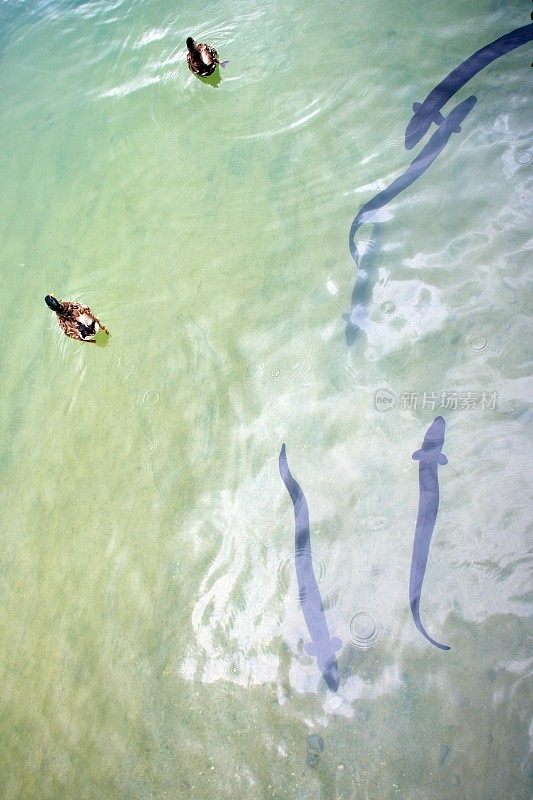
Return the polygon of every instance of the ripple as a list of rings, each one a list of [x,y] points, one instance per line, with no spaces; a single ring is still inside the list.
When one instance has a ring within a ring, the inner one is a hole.
[[[270,124],[263,130],[235,137],[242,139],[251,139],[272,138],[307,126],[311,123],[315,124],[318,119],[331,121],[334,127],[345,130],[349,120],[353,124],[355,109],[367,102],[376,90],[369,75],[360,73],[347,79],[339,80],[330,87],[327,93],[318,94],[310,90],[304,90],[285,92],[277,96],[271,111],[272,118]],[[290,69],[293,65],[286,60],[283,64],[284,69]]]
[[[274,552],[274,559],[275,563],[274,568],[276,575],[276,580],[278,591],[283,594],[286,594],[293,580],[296,580],[295,557],[294,549],[291,550],[285,545],[280,546],[272,545],[269,549]],[[315,552],[311,553],[312,557],[313,568],[317,582],[320,585],[326,577],[327,573],[327,560]],[[304,551],[305,555],[309,553],[309,547]],[[300,596],[301,601],[305,599],[305,597]]]
[[[417,190],[410,195],[405,195],[405,204],[416,204],[420,211],[422,221],[423,218],[425,224],[438,220],[450,207],[451,201],[450,194],[441,187],[434,185],[429,186],[417,187]]]
[[[241,346],[250,365],[249,374],[254,381],[262,380],[266,374],[287,386],[298,384],[310,374],[319,362],[319,347],[323,345],[323,340],[318,332],[311,331],[293,320],[283,319],[275,323],[262,326],[249,332],[243,340]]]
[[[356,112],[376,95],[376,87],[369,73],[361,72],[339,82],[332,87],[331,107],[335,112],[330,115],[329,124],[335,129],[344,131],[352,129],[356,118]]]
[[[386,314],[387,315],[391,315],[395,313],[396,311],[396,306],[393,301],[388,301],[382,302],[381,309],[382,313]]]
[[[142,401],[146,406],[152,406],[158,403],[160,399],[160,395],[158,391],[153,389],[149,389],[151,390],[147,390],[143,396]]]
[[[311,24],[311,20],[308,19],[297,29],[296,34],[296,40],[304,40],[307,36],[307,31]]]
[[[465,338],[465,342],[472,351],[476,353],[481,353],[487,350],[490,345],[490,337],[482,331],[477,330],[475,331],[470,331]]]
[[[380,127],[384,133],[379,141],[386,145],[395,146],[399,146],[400,157],[404,147],[405,133],[405,102],[391,102],[387,99],[387,109],[384,115],[380,116]]]
[[[294,62],[293,62],[288,59],[282,59],[281,61],[276,64],[277,70],[282,72],[286,72],[291,70],[294,66]]]
[[[473,33],[478,34],[490,28],[491,24],[491,15],[484,12],[475,12],[464,19],[461,23],[461,29],[462,31],[469,27],[471,28]]]
[[[368,612],[358,612],[350,620],[349,627],[351,635],[348,644],[355,649],[362,650],[368,649],[376,645],[381,639],[383,635],[383,627],[378,623],[374,619]]]
[[[518,151],[515,155],[515,160],[517,164],[521,165],[525,165],[530,163],[532,159],[532,155],[530,151],[524,150]]]

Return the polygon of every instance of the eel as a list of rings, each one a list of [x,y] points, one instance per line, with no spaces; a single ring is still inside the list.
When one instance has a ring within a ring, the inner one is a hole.
[[[426,432],[421,449],[412,454],[412,458],[419,462],[419,503],[411,563],[409,590],[409,598],[411,610],[416,627],[429,642],[443,650],[450,650],[449,646],[436,641],[427,633],[420,619],[420,599],[431,539],[435,524],[439,506],[439,495],[438,466],[448,464],[447,457],[441,452],[444,442],[445,422],[442,416],[437,416]]]
[[[352,257],[358,267],[358,253],[355,241],[356,230],[372,218],[373,213],[384,206],[421,176],[443,150],[453,132],[460,129],[460,123],[471,110],[476,101],[475,97],[471,96],[457,106],[445,117],[441,112],[443,107],[469,80],[496,59],[533,40],[533,24],[528,24],[507,33],[477,51],[452,70],[438,85],[434,87],[422,103],[413,103],[413,115],[405,130],[405,147],[408,151],[415,146],[430,128],[432,121],[439,126],[438,131],[444,126],[444,135],[435,139],[435,132],[418,157],[414,159],[408,169],[388,187],[365,204],[359,211],[352,223],[349,235],[349,248]],[[354,342],[362,328],[357,321],[366,317],[359,301],[353,299],[369,293],[369,276],[363,272],[358,274],[352,295],[352,305],[349,313],[342,316],[347,321],[346,340],[348,345]]]
[[[316,658],[317,665],[329,689],[334,692],[338,690],[340,682],[338,666],[335,654],[342,646],[342,641],[336,637],[331,638],[325,616],[322,600],[313,569],[310,535],[309,513],[306,499],[301,488],[292,476],[288,466],[285,444],[283,444],[279,456],[279,469],[281,477],[289,493],[294,507],[295,523],[295,563],[300,602],[305,621],[312,641],[304,646],[305,651]]]
[[[407,169],[388,186],[362,206],[352,223],[349,234],[349,248],[353,259],[358,265],[359,255],[355,240],[355,236],[359,228],[367,222],[371,221],[376,211],[382,208],[423,175],[444,149],[453,133],[459,133],[461,129],[461,124],[477,102],[476,96],[470,96],[456,106],[443,121],[438,129],[431,137],[420,153],[415,157]],[[360,297],[368,293],[368,272],[361,268],[358,272],[352,296],[352,303],[350,311],[344,318],[348,322],[346,338],[348,342],[353,341],[355,337],[355,331],[359,328],[358,321],[360,314]]]
[[[505,34],[477,51],[465,60],[453,70],[436,86],[430,92],[422,103],[413,103],[413,115],[407,126],[405,134],[405,147],[408,151],[413,148],[427,132],[432,122],[440,125],[445,120],[440,111],[451,97],[455,94],[475,75],[495,60],[533,39],[533,24],[528,24]]]

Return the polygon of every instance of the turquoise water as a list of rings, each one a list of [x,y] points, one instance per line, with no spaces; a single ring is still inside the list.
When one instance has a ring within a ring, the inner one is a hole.
[[[476,94],[478,103],[431,169],[381,216],[367,332],[347,348],[342,316],[349,308],[356,270],[348,249],[348,230],[358,208],[403,171],[414,157],[403,148],[412,105],[473,51],[529,20],[530,7],[521,2],[421,3],[319,2],[43,2],[0,2],[0,263],[1,267],[0,434],[0,795],[7,800],[32,798],[386,800],[526,800],[532,792],[530,447],[531,396],[527,270],[531,227],[531,47],[520,48],[484,70],[456,98]],[[332,635],[342,637],[339,692],[331,694],[303,646],[308,640],[293,569],[294,527],[291,503],[278,473],[277,458],[282,442],[309,503],[315,568]],[[441,502],[422,597],[422,617],[431,635],[453,647],[448,654],[431,647],[413,626],[408,603],[408,576],[418,500],[417,464],[411,459],[435,414],[445,415],[447,466],[440,469]],[[88,303],[113,334],[107,349],[87,347],[64,337],[42,299],[47,293]],[[227,64],[217,88],[198,81],[186,69],[184,40],[190,34],[213,44]],[[390,410],[381,411],[375,392],[389,392]]]

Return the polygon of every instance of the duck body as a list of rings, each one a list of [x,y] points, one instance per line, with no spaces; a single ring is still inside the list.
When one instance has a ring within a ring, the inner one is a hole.
[[[195,74],[202,77],[208,77],[214,73],[219,63],[217,51],[212,47],[204,43],[196,43],[190,36],[186,41],[188,50],[187,57],[188,68]]]
[[[56,313],[59,325],[66,336],[84,342],[94,343],[96,335],[101,328],[107,335],[110,335],[108,329],[98,320],[89,307],[81,305],[80,303],[68,301],[60,302],[53,296],[47,294],[45,301],[49,308]]]

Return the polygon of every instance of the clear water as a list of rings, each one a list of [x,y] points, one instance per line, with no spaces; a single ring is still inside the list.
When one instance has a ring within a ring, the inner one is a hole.
[[[531,223],[531,47],[520,48],[483,71],[456,99],[475,93],[479,103],[429,172],[393,203],[381,226],[368,332],[347,348],[342,317],[349,307],[355,274],[346,236],[358,208],[410,164],[402,142],[412,106],[466,56],[506,32],[530,22],[527,2],[320,2],[184,2],[4,0],[0,4],[0,265],[1,269],[0,430],[0,794],[2,798],[279,799],[526,800],[532,791],[530,511],[531,396],[527,269]],[[276,463],[282,441],[309,502],[315,566],[331,632],[342,638],[340,690],[331,694],[303,646],[307,639],[293,566],[293,512]],[[410,457],[437,413],[445,415],[447,466],[440,469],[441,503],[424,586],[421,615],[430,633],[453,648],[445,654],[428,645],[412,624],[406,592],[418,498],[417,465]],[[107,349],[79,345],[63,336],[42,299],[46,293],[87,302],[114,334]],[[216,45],[227,65],[218,88],[201,83],[186,70],[184,38],[190,33]],[[477,407],[440,408],[442,393],[475,392]],[[375,407],[378,389],[394,394],[388,412]],[[482,391],[497,399],[481,409]]]

